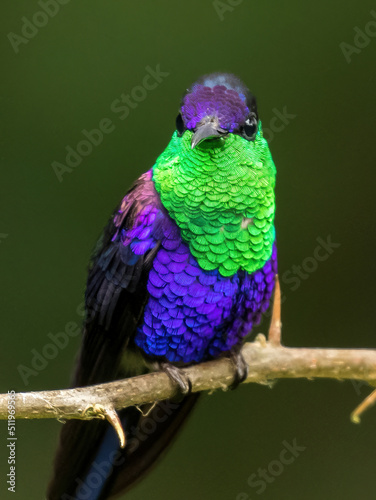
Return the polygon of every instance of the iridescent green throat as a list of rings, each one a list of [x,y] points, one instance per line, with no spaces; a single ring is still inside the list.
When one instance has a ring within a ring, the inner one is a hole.
[[[274,188],[276,171],[267,142],[263,137],[260,125],[256,139],[250,143],[236,134],[229,134],[226,139],[220,139],[215,142],[205,142],[191,150],[192,132],[186,131],[181,138],[175,133],[166,149],[157,160],[153,168],[153,179],[163,204],[179,227],[183,238],[189,245],[191,251],[201,267],[206,270],[218,269],[222,276],[231,276],[241,269],[251,273],[261,268],[271,256],[275,233],[273,222],[275,210]]]

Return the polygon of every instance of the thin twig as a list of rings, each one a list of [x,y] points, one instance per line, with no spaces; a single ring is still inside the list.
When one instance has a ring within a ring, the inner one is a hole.
[[[274,300],[273,301],[272,316],[269,330],[268,335],[268,339],[270,343],[277,346],[281,344],[281,331],[282,327],[281,318],[281,293],[279,279],[278,275],[276,275],[275,280]]]
[[[351,420],[355,423],[360,423],[360,417],[365,411],[376,403],[376,390],[374,390],[351,414]]]
[[[124,448],[126,443],[125,433],[118,415],[111,403],[107,403],[107,405],[97,404],[90,405],[84,409],[81,415],[81,418],[86,419],[94,419],[92,418],[106,419],[113,427],[118,436],[121,448]]]

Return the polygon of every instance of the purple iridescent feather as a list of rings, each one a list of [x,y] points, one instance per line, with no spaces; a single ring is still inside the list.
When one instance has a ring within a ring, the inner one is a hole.
[[[73,386],[84,386],[145,373],[150,369],[150,361],[170,361],[184,364],[214,358],[239,346],[269,305],[277,269],[276,247],[272,239],[262,236],[270,246],[252,275],[246,272],[244,262],[226,272],[204,270],[205,262],[200,266],[188,244],[189,237],[181,235],[181,223],[165,199],[160,184],[157,193],[151,170],[141,176],[129,191],[107,226],[95,250],[90,266],[85,298],[86,313],[83,330],[83,340],[73,381]],[[76,420],[68,421],[62,431],[59,450],[56,456],[54,477],[49,487],[47,498],[53,500],[87,498],[91,500],[104,500],[123,491],[145,474],[172,439],[195,404],[198,394],[190,394],[181,401],[159,401],[144,414],[132,407],[121,410],[119,414],[127,439],[126,448],[120,451],[115,433],[107,423],[97,420],[86,422]],[[258,117],[255,98],[235,75],[217,73],[204,76],[191,87],[183,98],[180,114],[183,131],[179,129],[163,154],[170,168],[171,147],[179,141],[187,143],[201,125],[215,123],[216,131],[228,138],[227,145],[233,147],[230,164],[235,168],[244,167],[236,153],[241,145],[252,156],[256,150],[257,167],[266,163],[270,168],[270,189],[274,188],[272,159],[259,144],[261,136],[253,143],[239,143],[250,138],[242,132]],[[203,180],[215,190],[207,193],[203,209],[208,219],[218,217],[215,210],[207,211],[218,196],[211,179]],[[253,233],[252,242],[239,240],[237,246],[247,253],[260,252],[258,234]],[[248,191],[231,200],[241,212],[252,187],[257,190],[265,185],[255,186],[243,176]],[[272,204],[260,199],[261,220],[255,219],[255,231],[262,227]],[[97,464],[110,464],[100,481],[93,485],[92,475],[98,475]],[[232,214],[225,208],[216,220],[228,226]],[[190,142],[184,164],[187,170],[194,160]],[[226,251],[236,251],[228,245],[215,247],[219,256],[226,257]],[[156,422],[156,427],[141,440],[139,432],[149,427],[150,422]],[[191,212],[183,208],[182,213],[188,218]],[[216,164],[209,161],[205,165],[211,168]],[[216,183],[221,195],[222,184]],[[117,456],[117,464],[111,457]]]
[[[224,351],[228,351],[242,340],[260,320],[261,314],[267,309],[272,294],[277,263],[275,245],[271,257],[261,269],[251,274],[241,271],[230,277],[221,276],[218,271],[203,271],[191,254],[187,245],[182,241],[179,228],[162,207],[156,192],[136,215],[132,227],[122,229],[113,239],[119,239],[123,247],[129,247],[135,256],[141,255],[154,248],[159,240],[160,246],[152,264],[147,283],[148,299],[134,339],[136,344],[140,348],[150,357],[160,357],[172,362],[198,362],[217,356]],[[115,222],[121,219],[122,207],[115,218]],[[151,184],[151,171],[144,175]],[[121,206],[128,207],[127,196]]]
[[[239,124],[243,122],[249,113],[249,110],[245,102],[245,96],[238,94],[235,90],[226,88],[224,85],[217,85],[212,88],[199,84],[194,87],[192,92],[187,94],[184,98],[182,108],[182,116],[188,129],[194,129],[201,120],[207,116],[217,116],[221,127],[231,132],[238,128]]]

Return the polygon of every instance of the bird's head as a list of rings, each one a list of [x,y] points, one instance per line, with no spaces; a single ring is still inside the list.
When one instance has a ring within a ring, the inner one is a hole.
[[[189,243],[190,250],[202,268],[208,271],[218,269],[221,276],[231,276],[241,268],[250,273],[261,268],[270,257],[274,238],[274,188],[276,171],[267,142],[263,136],[258,116],[255,98],[240,80],[233,75],[216,73],[202,77],[184,94],[177,122],[177,129],[166,149],[158,158],[153,168],[153,180],[164,207],[180,229],[183,240]]]
[[[259,123],[256,103],[256,99],[242,82],[235,75],[223,73],[214,73],[202,77],[187,90],[183,98],[180,112],[176,120],[177,133],[180,137],[187,131],[192,131],[191,142],[192,149],[199,145],[214,143],[216,146],[223,142],[229,134],[236,134],[248,141],[253,141],[257,133]]]

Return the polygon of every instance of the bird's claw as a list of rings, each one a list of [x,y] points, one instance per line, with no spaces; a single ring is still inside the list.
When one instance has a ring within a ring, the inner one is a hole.
[[[159,368],[166,373],[172,382],[177,385],[178,389],[178,394],[174,398],[178,402],[191,393],[192,389],[191,383],[188,377],[182,370],[175,366],[171,364],[166,362],[159,363]]]
[[[243,382],[247,379],[249,368],[239,348],[235,348],[230,351],[230,358],[234,365],[235,366],[234,379],[232,383],[229,387],[230,390],[234,390]]]

